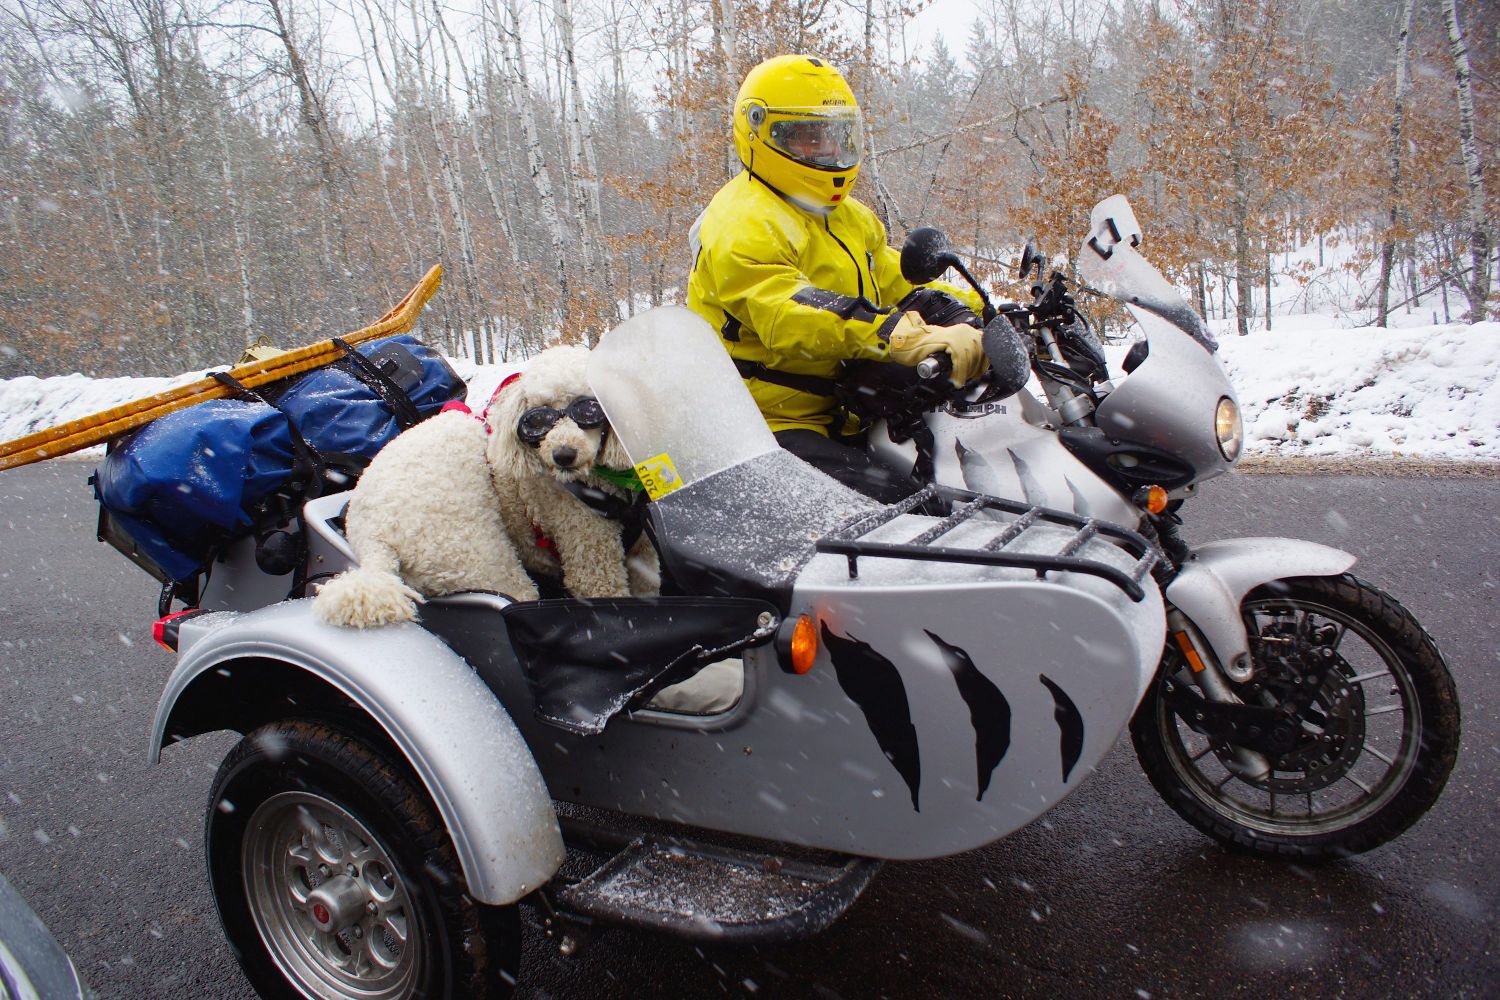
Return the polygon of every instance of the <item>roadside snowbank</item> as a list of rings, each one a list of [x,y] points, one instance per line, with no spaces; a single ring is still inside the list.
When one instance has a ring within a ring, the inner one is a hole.
[[[1500,323],[1393,328],[1336,329],[1328,317],[1277,317],[1277,330],[1241,337],[1221,334],[1221,354],[1237,389],[1245,419],[1248,454],[1299,456],[1407,457],[1441,460],[1500,460]],[[195,371],[175,378],[92,378],[79,374],[42,379],[26,376],[0,381],[0,442],[84,416],[203,376]],[[464,359],[454,359],[455,368],[470,382],[469,403],[478,412],[500,380],[519,365],[478,366]],[[1117,377],[1125,346],[1109,348],[1111,366]]]
[[[1240,399],[1250,451],[1263,454],[1317,456],[1334,455],[1405,456],[1436,459],[1500,459],[1500,323],[1410,327],[1391,330],[1376,328],[1299,330],[1282,320],[1275,332],[1221,338],[1221,352]]]

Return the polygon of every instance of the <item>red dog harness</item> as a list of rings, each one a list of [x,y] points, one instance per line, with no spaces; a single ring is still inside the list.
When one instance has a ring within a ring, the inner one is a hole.
[[[448,401],[441,407],[439,412],[458,411],[469,415],[483,423],[487,434],[491,432],[487,419],[488,411],[504,389],[514,382],[519,379],[521,373],[517,371],[505,377],[494,390],[484,409],[480,414],[476,415],[464,400],[456,399]]]

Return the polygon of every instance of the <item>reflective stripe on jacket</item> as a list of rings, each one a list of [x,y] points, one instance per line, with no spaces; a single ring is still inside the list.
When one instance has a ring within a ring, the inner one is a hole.
[[[899,252],[888,245],[885,228],[870,209],[850,196],[825,217],[795,208],[746,171],[720,188],[696,224],[695,257],[688,285],[688,305],[712,324],[732,357],[786,373],[832,379],[844,360],[886,358],[889,349],[886,341],[900,314],[894,306],[915,288],[900,275]],[[826,434],[837,410],[834,397],[747,377],[748,387],[773,431],[805,428]],[[945,283],[933,286],[979,308],[978,297]]]

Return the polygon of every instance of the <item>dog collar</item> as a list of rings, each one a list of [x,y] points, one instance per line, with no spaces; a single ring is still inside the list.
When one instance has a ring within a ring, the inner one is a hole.
[[[487,434],[491,432],[487,419],[489,409],[501,393],[505,389],[519,378],[521,373],[517,371],[507,376],[500,382],[492,393],[483,411],[476,415],[463,399],[454,399],[444,403],[439,412],[457,411],[466,414],[483,423]]]

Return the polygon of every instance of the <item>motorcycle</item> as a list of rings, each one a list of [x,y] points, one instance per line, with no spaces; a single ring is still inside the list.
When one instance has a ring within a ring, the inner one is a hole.
[[[1227,840],[1262,851],[1276,838],[1302,857],[1375,844],[1430,806],[1457,748],[1457,706],[1440,656],[1409,615],[1345,573],[1353,557],[1304,542],[1219,542],[1185,556],[1154,493],[1103,469],[1145,476],[1170,458],[1191,470],[1165,484],[1179,499],[1232,462],[1183,398],[1215,408],[1232,395],[1209,348],[1168,321],[1151,326],[1150,357],[1108,394],[1063,374],[1074,341],[1059,343],[1056,379],[1098,406],[1076,426],[1078,440],[1102,442],[1086,464],[1066,445],[1058,410],[1020,393],[1002,400],[1015,364],[1003,362],[973,391],[923,390],[908,417],[932,432],[934,481],[903,503],[883,506],[834,482],[779,448],[712,328],[688,309],[669,307],[640,314],[610,332],[590,357],[588,379],[651,498],[644,516],[670,586],[660,598],[513,600],[505,594],[465,593],[428,600],[419,621],[372,630],[333,628],[314,617],[306,587],[355,563],[342,527],[348,492],[314,497],[298,513],[299,565],[269,562],[252,536],[225,548],[191,608],[157,620],[155,638],[177,656],[151,724],[150,750],[219,729],[243,734],[215,775],[204,818],[209,879],[224,931],[250,981],[263,995],[315,998],[508,995],[519,973],[521,904],[535,907],[546,935],[567,955],[598,925],[623,925],[712,942],[778,942],[819,932],[853,904],[883,862],[947,856],[993,843],[1057,807],[1099,764],[1129,726],[1158,787],[1178,789],[1180,811],[1257,835]],[[1323,815],[1334,830],[1256,827],[1188,771],[1210,756],[1250,788],[1329,778],[1308,800],[1382,755],[1395,763],[1351,811]],[[1118,286],[1151,323],[1173,307],[1130,266]],[[1030,336],[1058,335],[1059,323],[1039,304],[994,315]],[[1401,698],[1384,701],[1371,666],[1349,655],[1355,637],[1371,645]],[[739,679],[731,697],[692,698],[695,681],[730,669]],[[1377,754],[1369,720],[1400,714],[1399,740]],[[1172,369],[1179,380],[1173,407],[1157,402],[1155,381]],[[1016,353],[995,327],[992,360]]]
[[[1162,798],[1189,823],[1226,846],[1264,856],[1317,860],[1367,851],[1396,837],[1433,806],[1452,769],[1459,744],[1460,716],[1455,687],[1440,650],[1414,617],[1393,597],[1349,573],[1355,557],[1325,546],[1284,538],[1216,540],[1192,548],[1180,535],[1181,509],[1202,484],[1229,471],[1240,457],[1243,434],[1236,397],[1205,323],[1138,251],[1142,233],[1126,198],[1115,195],[1094,207],[1089,233],[1078,252],[1078,273],[1099,293],[1122,302],[1146,335],[1125,355],[1120,385],[1110,380],[1103,349],[1061,272],[1042,279],[1043,259],[1028,242],[1018,267],[1021,280],[1035,275],[1031,304],[993,306],[938,231],[917,229],[903,249],[902,270],[913,283],[933,281],[954,265],[985,299],[985,346],[995,366],[976,392],[956,392],[943,377],[942,358],[925,361],[923,390],[871,401],[884,418],[872,431],[872,452],[890,464],[909,463],[930,481],[1052,506],[1134,527],[1160,546],[1163,556],[1152,572],[1165,600],[1168,637],[1158,670],[1129,726],[1138,760]],[[1032,374],[1043,398],[1020,386]]]

